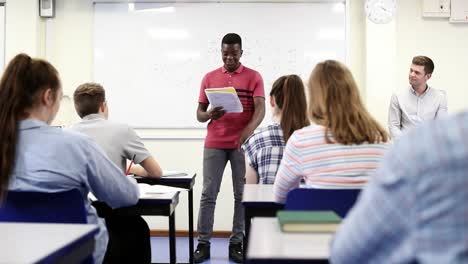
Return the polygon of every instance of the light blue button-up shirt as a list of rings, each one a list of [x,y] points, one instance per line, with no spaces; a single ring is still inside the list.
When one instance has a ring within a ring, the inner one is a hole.
[[[447,99],[445,91],[432,88],[433,87],[428,87],[425,92],[420,95],[417,94],[411,86],[405,90],[397,94],[393,94],[391,99],[388,116],[388,124],[390,133],[393,139],[399,138],[403,131],[418,125],[426,121],[433,120],[447,115]]]
[[[113,208],[128,206],[136,204],[139,198],[139,192],[136,182],[124,176],[123,171],[110,161],[98,145],[89,138],[83,135],[53,127],[37,120],[28,119],[20,122],[19,129],[19,140],[17,145],[15,165],[9,187],[10,190],[49,192],[54,192],[78,189],[84,197],[88,223],[99,225],[100,231],[96,236],[96,245],[94,255],[96,263],[102,262],[107,246],[108,236],[103,219],[98,218],[96,211],[87,198],[88,192],[92,192],[98,199],[105,202]]]
[[[426,124],[409,132],[396,141],[394,146],[385,156],[379,168],[361,193],[357,203],[344,220],[337,233],[332,244],[330,263],[410,263],[414,260],[418,263],[468,263],[468,120],[468,111],[454,116]]]

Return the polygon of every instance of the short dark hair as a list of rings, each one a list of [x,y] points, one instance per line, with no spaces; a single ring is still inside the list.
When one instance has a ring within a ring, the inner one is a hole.
[[[105,91],[102,85],[95,83],[85,83],[80,85],[75,91],[73,96],[74,98],[74,103],[77,114],[82,118],[88,115],[98,113],[101,105],[105,100]]]
[[[239,44],[239,45],[242,50],[242,40],[240,36],[238,34],[234,33],[229,33],[225,35],[222,40],[222,45],[225,44],[231,45],[234,44]]]
[[[432,60],[429,57],[425,56],[414,56],[412,60],[412,64],[420,66],[424,66],[425,75],[426,74],[432,74],[434,69],[434,64]]]

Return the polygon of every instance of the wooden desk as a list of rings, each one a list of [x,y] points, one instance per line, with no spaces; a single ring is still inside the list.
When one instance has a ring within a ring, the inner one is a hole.
[[[329,249],[333,234],[331,233],[304,233],[300,234],[294,233],[285,233],[281,232],[277,218],[255,218],[252,222],[252,230],[250,236],[246,263],[255,264],[275,264],[322,263],[328,263],[328,258],[330,253]]]
[[[276,212],[284,207],[284,205],[276,203],[274,198],[273,189],[273,185],[253,184],[245,184],[242,203],[245,209],[244,216],[245,226],[244,249],[244,257],[248,248],[248,241],[250,229],[251,221],[252,217],[276,217]]]
[[[194,220],[193,213],[193,187],[195,183],[196,173],[187,173],[186,172],[187,176],[183,176],[163,177],[159,179],[155,179],[144,177],[135,177],[138,183],[144,183],[152,185],[158,185],[156,184],[162,185],[183,188],[188,190],[188,205],[189,227],[189,263],[193,264],[194,240],[194,231],[193,224]]]
[[[98,231],[97,225],[79,224],[21,223],[5,222],[0,224],[0,233],[2,237],[0,240],[0,247],[1,251],[0,258],[0,263],[79,263],[92,255],[94,250],[95,242],[94,236]]]
[[[162,216],[169,216],[169,237],[170,259],[171,264],[176,264],[176,246],[175,213],[175,209],[178,204],[179,200],[179,192],[169,192],[171,193],[152,194],[150,198],[144,198],[140,199],[136,205],[128,207],[117,208],[112,210],[112,214],[121,215],[139,215]],[[106,206],[103,202],[96,201],[92,203],[97,207],[101,207]]]

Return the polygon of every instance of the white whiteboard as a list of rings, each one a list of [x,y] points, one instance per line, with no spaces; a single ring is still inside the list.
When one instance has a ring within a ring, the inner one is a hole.
[[[305,81],[316,63],[325,59],[336,59],[344,62],[346,46],[345,11],[345,3],[256,3],[96,3],[94,10],[94,80],[104,85],[110,110],[109,118],[116,121],[128,123],[135,127],[164,128],[189,128],[207,126],[196,121],[196,111],[201,80],[205,73],[222,66],[221,53],[221,39],[226,33],[235,32],[242,37],[244,51],[241,61],[244,65],[259,71],[264,80],[266,96],[268,96],[272,84],[280,75],[296,73]],[[271,120],[268,107],[264,124]]]
[[[0,3],[0,72],[3,72],[5,65],[5,8],[4,3]]]

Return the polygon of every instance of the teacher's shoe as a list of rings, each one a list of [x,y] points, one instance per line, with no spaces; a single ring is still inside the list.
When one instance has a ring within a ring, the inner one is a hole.
[[[230,243],[229,246],[229,259],[236,263],[243,263],[243,253],[242,244],[240,243]]]
[[[210,245],[205,243],[199,243],[197,246],[197,248],[194,253],[193,256],[194,262],[196,263],[200,263],[210,258]]]

